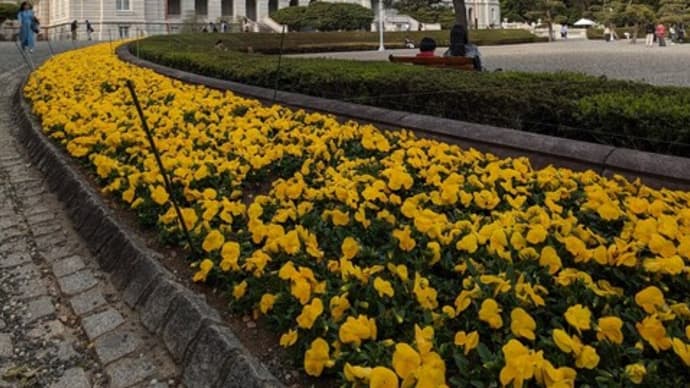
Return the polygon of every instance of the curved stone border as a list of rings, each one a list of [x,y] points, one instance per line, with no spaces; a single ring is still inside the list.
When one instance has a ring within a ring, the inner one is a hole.
[[[550,164],[580,170],[592,169],[606,176],[620,174],[632,179],[641,178],[644,183],[651,186],[690,190],[690,158],[657,154],[509,129],[363,105],[288,92],[278,91],[274,96],[274,90],[195,74],[168,67],[138,58],[131,54],[127,45],[122,45],[116,50],[120,59],[188,83],[204,85],[218,90],[229,90],[241,96],[255,98],[265,103],[279,103],[290,107],[333,114],[340,118],[375,124],[385,129],[406,128],[414,131],[420,135],[446,141],[466,147],[472,147],[501,156],[527,156],[535,167],[542,167]]]
[[[24,144],[33,163],[45,176],[47,185],[65,205],[77,231],[87,243],[105,272],[109,272],[112,282],[121,293],[124,301],[139,313],[142,324],[152,333],[160,338],[182,371],[182,382],[189,387],[282,387],[281,383],[242,345],[231,329],[224,324],[219,314],[207,304],[204,298],[195,294],[175,281],[173,275],[159,263],[160,254],[148,248],[136,234],[120,223],[86,179],[74,168],[75,164],[42,133],[40,125],[31,112],[22,92],[25,81],[16,90],[12,103],[16,118],[19,139]]]

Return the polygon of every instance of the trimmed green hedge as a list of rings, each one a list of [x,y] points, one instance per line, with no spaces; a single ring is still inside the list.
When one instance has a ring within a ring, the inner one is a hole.
[[[277,23],[286,24],[291,31],[298,31],[304,29],[309,29],[323,31],[337,31],[366,30],[371,24],[374,19],[374,15],[373,11],[358,4],[340,3],[331,3],[316,1],[307,6],[301,6],[289,7],[278,10],[270,15]]]
[[[587,28],[587,38],[593,40],[604,40],[604,29],[596,28]],[[625,34],[626,32],[630,33],[630,37],[632,38],[634,31],[634,27],[617,27],[615,30],[619,40],[625,39]],[[641,26],[638,30],[638,39],[643,39],[644,41],[645,35],[644,26]]]
[[[604,40],[604,29],[593,29],[591,28],[587,30],[587,38],[593,40]],[[619,40],[625,39],[625,32],[629,32],[631,39],[634,31],[634,27],[620,27],[615,29]],[[644,40],[646,35],[645,26],[639,26],[637,38]],[[670,45],[670,37],[668,34],[666,38]],[[685,42],[675,42],[678,43],[687,43],[688,39],[686,37]]]
[[[637,82],[617,81],[571,73],[545,73],[489,72],[475,73],[388,63],[296,58],[283,58],[277,87],[283,90],[377,106],[570,138],[663,153],[690,155],[690,88],[658,87]],[[140,56],[179,69],[215,77],[270,88],[276,84],[277,56],[214,50],[212,45],[217,36],[198,35],[179,35],[173,38],[161,36],[148,38],[140,42]],[[275,52],[269,46],[267,37],[242,40],[242,33],[231,37],[226,34],[223,41],[231,48],[244,47],[250,43],[267,52]],[[289,34],[285,41],[300,41]],[[230,42],[239,42],[236,47]]]
[[[283,53],[300,53],[334,51],[343,51],[378,48],[380,35],[376,32],[350,31],[346,32],[292,32],[285,35]],[[152,40],[145,42],[157,42],[158,45],[168,43],[170,47],[175,46],[177,50],[187,50],[204,51],[212,47],[217,40],[222,40],[225,46],[233,50],[267,54],[275,54],[279,52],[281,35],[272,33],[232,34],[200,34],[196,34],[171,36],[170,39]],[[480,45],[493,45],[525,43],[546,41],[546,38],[540,38],[525,30],[479,30],[470,32],[470,38],[473,43]],[[385,32],[384,37],[386,48],[404,48],[404,41],[406,37],[417,43],[424,37],[432,37],[439,46],[445,46],[449,44],[449,31],[412,31],[410,32]]]

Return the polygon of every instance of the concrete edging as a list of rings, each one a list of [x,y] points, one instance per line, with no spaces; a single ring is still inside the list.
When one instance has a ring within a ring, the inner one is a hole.
[[[690,190],[690,158],[652,153],[568,139],[487,125],[478,124],[333,100],[296,93],[279,91],[275,95],[273,90],[186,72],[135,57],[129,50],[127,44],[117,47],[117,56],[124,61],[153,70],[161,74],[186,82],[221,90],[229,90],[239,95],[257,99],[265,103],[279,103],[290,107],[333,114],[340,118],[375,124],[385,129],[407,128],[420,135],[450,142],[466,147],[472,147],[504,157],[527,156],[535,167],[542,167],[552,164],[556,166],[582,170],[592,169],[606,176],[620,174],[632,179],[639,178],[648,186]]]
[[[34,165],[44,174],[47,185],[64,204],[76,230],[86,242],[88,247],[94,254],[103,270],[110,273],[111,282],[121,292],[124,302],[137,311],[144,326],[152,333],[160,337],[181,371],[182,382],[189,387],[279,387],[283,386],[240,342],[231,329],[224,324],[218,312],[207,304],[204,297],[197,295],[175,281],[174,276],[159,263],[160,254],[148,248],[139,237],[116,219],[113,213],[65,154],[44,135],[22,92],[26,80],[16,89],[12,103],[18,130],[18,138],[24,145]]]

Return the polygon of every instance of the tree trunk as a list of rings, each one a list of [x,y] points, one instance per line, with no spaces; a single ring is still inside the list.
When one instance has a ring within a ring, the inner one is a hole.
[[[546,20],[548,28],[548,41],[551,42],[554,40],[553,37],[553,24],[552,22],[550,10],[547,9],[546,12]]]
[[[635,23],[634,25],[634,29],[632,39],[631,44],[636,44],[637,37],[638,35],[639,23]]]
[[[467,13],[465,4],[465,0],[453,0],[453,2],[455,13],[455,23],[464,27],[465,31],[469,30],[468,26]]]

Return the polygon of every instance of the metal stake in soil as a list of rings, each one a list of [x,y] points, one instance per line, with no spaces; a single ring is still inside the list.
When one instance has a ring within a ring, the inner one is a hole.
[[[54,55],[54,51],[52,47],[51,40],[48,36],[46,39],[46,40],[49,50],[51,57],[55,56]]]
[[[15,45],[20,54],[26,63],[30,70],[34,70],[34,67],[32,62],[27,54],[24,50],[20,42],[19,38],[17,38],[16,42],[15,40]]]
[[[194,256],[196,256],[196,250],[192,242],[192,240],[177,203],[174,197],[171,182],[165,170],[153,137],[151,132],[148,126],[142,109],[135,91],[133,80],[127,80],[126,83],[131,95],[144,129],[158,165],[171,201],[175,210],[178,219],[181,225],[187,241]]]
[[[281,62],[283,53],[284,41],[286,33],[285,29],[287,25],[283,25],[282,28],[280,46],[277,66],[275,80],[274,88],[274,92],[272,100],[272,103],[276,103],[275,102],[277,95],[279,80],[281,66]]]

